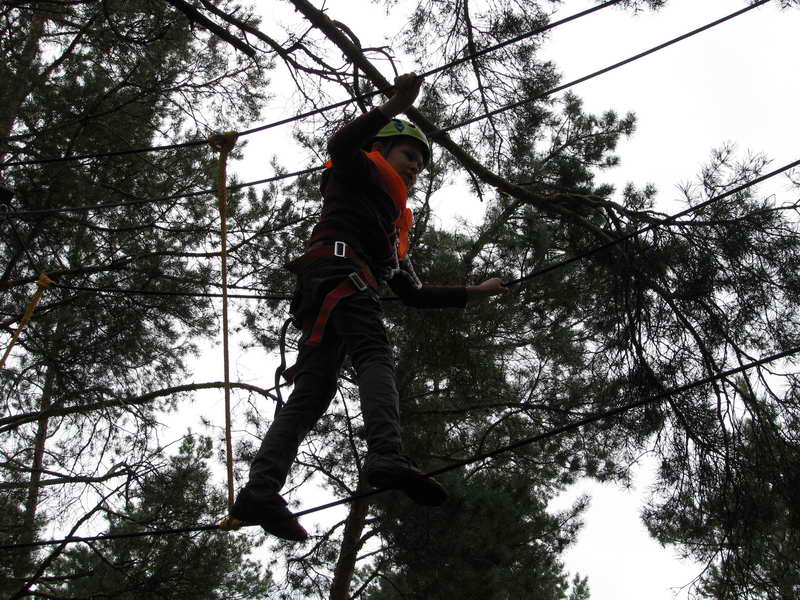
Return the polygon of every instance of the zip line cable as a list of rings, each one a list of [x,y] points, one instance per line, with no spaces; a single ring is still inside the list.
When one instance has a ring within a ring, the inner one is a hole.
[[[490,117],[509,110],[546,97],[614,70],[682,41],[730,20],[771,1],[772,0],[760,0],[744,8],[691,31],[623,60],[561,85],[535,96],[516,102],[508,104],[455,125],[439,129],[431,133],[433,137],[440,132],[444,133]]]
[[[495,457],[518,449],[580,428],[668,398],[673,396],[760,366],[800,353],[800,345],[742,365],[664,391],[644,399],[624,404],[618,407],[598,412],[573,422],[492,450],[463,459],[426,473],[427,476],[435,476]],[[164,535],[219,530],[223,528],[218,524],[208,524],[199,526],[81,537],[74,536],[60,539],[33,542],[25,544],[12,544],[0,545],[0,550],[7,550],[73,543],[144,537],[155,535]],[[344,498],[293,513],[294,518],[314,513],[386,492],[390,488],[383,488],[356,494]]]
[[[678,219],[700,210],[716,202],[732,196],[800,165],[800,158],[770,172],[743,183],[723,193],[675,214],[667,216],[663,221],[651,224],[614,239],[608,241],[576,255],[535,270],[527,275],[502,284],[507,287],[521,283],[581,260],[611,247],[629,240],[660,227],[672,225]],[[199,297],[223,297],[220,293],[120,289],[116,288],[101,288],[86,286],[75,286],[55,284],[54,287],[71,290],[105,293]],[[234,298],[256,300],[291,300],[292,296],[283,294],[257,294],[253,295],[241,294],[229,294],[228,298]],[[381,300],[397,300],[397,297],[388,297]],[[241,288],[246,289],[257,290],[257,288]]]
[[[504,286],[508,287],[531,279],[593,255],[601,251],[631,239],[662,226],[667,226],[679,218],[695,212],[708,206],[713,203],[731,196],[800,165],[800,158],[781,167],[735,187],[730,190],[696,205],[690,207],[680,212],[669,216],[662,221],[648,225],[632,232],[604,243],[574,256],[551,264],[536,270],[529,274],[505,283]]]
[[[475,59],[523,40],[545,32],[603,9],[619,3],[623,0],[611,0],[601,4],[527,32],[513,37],[420,74],[420,77],[426,77],[449,69],[453,67]],[[0,164],[0,168],[14,166],[19,166],[97,158],[179,149],[200,146],[206,143],[206,139],[198,139],[185,142],[172,144],[73,156],[8,162]],[[354,102],[371,98],[383,92],[379,90],[352,97],[348,99],[267,124],[248,129],[239,133],[240,137],[263,131],[342,107]]]
[[[739,16],[773,0],[759,0],[758,2],[703,26],[623,60],[536,95],[482,114],[462,122],[436,130],[430,134],[434,140],[437,133],[444,133],[454,130],[526,104],[540,100],[633,62]],[[39,209],[20,211],[7,211],[6,217],[53,214],[64,212],[91,210],[162,202],[214,193],[213,188],[190,193],[170,195],[162,198],[137,200],[115,203],[51,209]],[[325,166],[319,166],[262,179],[229,186],[231,191],[308,174],[323,170]]]

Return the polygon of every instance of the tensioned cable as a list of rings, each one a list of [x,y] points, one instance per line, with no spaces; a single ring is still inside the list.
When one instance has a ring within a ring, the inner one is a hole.
[[[92,292],[99,293],[133,295],[158,296],[169,296],[207,298],[223,298],[223,293],[205,292],[196,292],[169,290],[151,290],[116,288],[110,288],[53,284],[53,287],[67,290]],[[251,300],[291,300],[293,295],[285,294],[272,294],[268,293],[260,294],[233,294],[229,293],[228,298]],[[390,301],[399,300],[398,296],[380,297],[380,301]],[[258,288],[238,288],[240,289],[256,289]]]
[[[656,228],[670,225],[678,219],[745,190],[800,165],[800,158],[774,170],[735,187],[719,195],[672,215],[667,216],[663,221],[651,224],[614,239],[607,241],[584,252],[535,270],[529,274],[505,283],[506,287],[518,284],[591,256],[606,249],[634,238]],[[54,286],[72,290],[128,294],[203,297],[221,297],[221,294],[214,293],[144,290],[134,290],[114,288],[100,288],[84,286],[71,286],[58,284]],[[230,294],[229,297],[234,298],[261,300],[290,300],[292,296],[267,294],[263,295]],[[394,300],[397,298],[391,297],[382,300]]]
[[[666,399],[670,397],[768,363],[800,353],[800,345],[787,350],[776,353],[741,366],[729,369],[659,393],[653,396],[599,412],[573,422],[492,450],[463,459],[427,473],[428,476],[434,476],[501,455],[539,441],[545,440],[596,422]],[[142,537],[217,530],[222,529],[218,523],[190,527],[100,535],[88,537],[73,537],[22,544],[12,544],[0,545],[0,550],[6,550],[83,542]],[[358,494],[296,512],[293,516],[298,517],[314,513],[386,492],[389,488],[381,488]]]
[[[555,28],[621,2],[623,0],[611,0],[601,4],[503,41],[420,74],[421,77],[426,77],[475,59],[515,43]],[[24,161],[17,161],[0,164],[0,168],[14,166],[20,166],[116,156],[177,149],[199,146],[205,144],[207,140],[203,139],[173,144],[138,148],[100,153]],[[371,98],[383,92],[379,90],[360,95],[332,104],[277,121],[245,130],[239,133],[241,137],[300,120],[338,108],[345,106],[353,102]]]
[[[18,217],[31,216],[40,216],[65,212],[80,212],[101,209],[149,204],[213,194],[216,189],[210,188],[197,191],[171,195],[158,198],[140,199],[110,203],[48,209],[36,209],[5,212],[3,216],[14,216]],[[228,186],[228,190],[232,191],[263,184],[312,173],[320,170],[325,167],[313,167],[306,169],[253,181]]]
[[[194,297],[201,298],[223,298],[223,293],[218,293],[171,291],[129,289],[113,288],[103,288],[84,286],[77,286],[56,284],[54,287],[68,290],[93,292],[99,293],[134,295],[167,296]],[[226,297],[237,299],[260,300],[291,300],[292,296],[285,294],[258,294],[254,295],[248,294],[233,294],[229,293]]]
[[[603,250],[631,239],[656,228],[667,225],[681,217],[685,216],[701,209],[713,203],[731,196],[795,167],[800,166],[800,158],[771,172],[737,186],[730,190],[666,218],[662,221],[648,225],[625,235],[611,240],[570,258],[548,265],[520,278],[504,283],[507,287],[533,278],[593,255]]]
[[[637,54],[562,85],[553,88],[531,98],[508,104],[460,123],[434,131],[430,135],[435,138],[436,133],[450,131],[487,118],[506,111],[549,96],[584,82],[638,60],[728,21],[771,1],[772,0],[760,0],[744,8],[684,34]]]
[[[448,132],[520,106],[529,103],[545,98],[553,94],[621,67],[718,25],[730,20],[772,0],[761,0],[741,10],[737,11],[708,24],[677,37],[627,59],[623,60],[531,97],[496,109],[459,123],[433,131],[431,135],[435,140],[436,133]],[[146,199],[116,203],[65,208],[32,210],[28,211],[10,211],[5,214],[9,217],[18,216],[52,214],[63,212],[80,211],[153,203],[213,193],[213,190],[203,190],[186,194],[178,194],[156,199]],[[307,174],[323,170],[323,165],[255,181],[237,184],[229,189],[239,189]]]

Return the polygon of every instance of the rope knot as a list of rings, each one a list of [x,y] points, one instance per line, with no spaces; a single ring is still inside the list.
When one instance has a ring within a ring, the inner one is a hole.
[[[226,531],[234,531],[240,529],[243,525],[241,521],[232,517],[229,517],[220,522],[219,529]]]
[[[208,138],[208,144],[216,151],[226,155],[230,153],[235,145],[239,134],[235,131],[230,131],[226,132],[213,134]]]
[[[37,284],[38,288],[44,290],[48,289],[52,285],[56,283],[49,278],[47,274],[42,273],[37,280]]]

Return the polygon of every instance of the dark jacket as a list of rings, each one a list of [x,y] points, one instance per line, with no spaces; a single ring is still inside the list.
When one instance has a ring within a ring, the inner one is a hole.
[[[362,150],[389,120],[380,110],[374,109],[345,125],[331,137],[327,146],[334,166],[323,173],[321,188],[323,202],[320,220],[314,228],[309,243],[343,241],[357,251],[375,272],[394,259],[396,234],[394,222],[399,216],[397,208],[389,193],[377,168]],[[462,286],[424,286],[418,290],[403,275],[397,275],[388,282],[392,290],[408,305],[423,308],[464,307],[466,303],[466,289]],[[330,285],[323,285],[316,289],[325,290]]]

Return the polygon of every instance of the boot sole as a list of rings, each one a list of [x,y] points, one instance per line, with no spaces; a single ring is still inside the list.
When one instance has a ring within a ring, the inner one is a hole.
[[[426,506],[439,506],[446,502],[448,495],[445,489],[435,480],[427,476],[410,473],[403,475],[384,473],[374,473],[367,476],[370,485],[377,488],[394,489],[402,491],[415,503]]]

